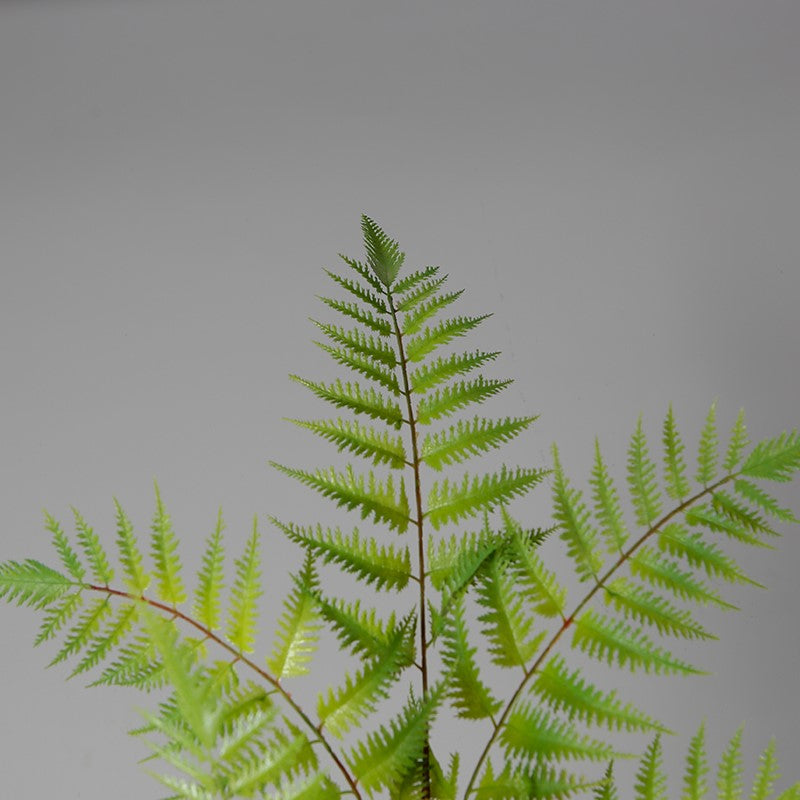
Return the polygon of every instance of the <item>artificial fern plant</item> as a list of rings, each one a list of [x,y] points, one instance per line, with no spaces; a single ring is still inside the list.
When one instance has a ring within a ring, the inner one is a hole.
[[[267,654],[253,655],[262,591],[262,523],[258,520],[230,571],[220,515],[205,545],[193,590],[186,590],[177,538],[157,487],[148,556],[124,509],[116,503],[116,562],[84,516],[73,511],[73,536],[49,513],[44,521],[61,564],[57,569],[31,559],[0,564],[0,595],[44,612],[37,643],[61,640],[51,663],[72,660],[72,676],[93,673],[92,685],[130,685],[159,698],[135,732],[152,754],[147,763],[171,797],[198,800],[261,796],[313,800],[375,797],[498,800],[580,796],[617,798],[612,761],[623,756],[602,732],[631,731],[643,753],[632,796],[644,800],[667,797],[661,759],[664,724],[623,698],[592,683],[580,658],[587,655],[623,670],[691,675],[697,669],[675,654],[670,638],[701,640],[712,636],[693,615],[693,606],[724,605],[720,584],[751,582],[727,544],[767,546],[779,526],[798,521],[764,486],[790,481],[800,467],[800,434],[787,432],[750,446],[742,412],[720,450],[715,405],[709,410],[694,457],[687,454],[671,407],[663,422],[660,457],[655,457],[639,418],[628,447],[627,475],[614,478],[596,442],[587,490],[569,480],[555,446],[548,466],[462,469],[461,464],[499,448],[531,427],[534,416],[486,418],[475,411],[510,383],[481,373],[498,352],[453,347],[480,325],[485,316],[447,315],[462,293],[448,290],[437,266],[406,272],[400,246],[369,218],[362,217],[365,261],[343,257],[344,272],[329,272],[337,295],[321,299],[336,321],[314,321],[324,340],[317,343],[347,374],[330,382],[291,377],[337,411],[329,418],[291,421],[333,444],[346,460],[328,468],[275,463],[275,482],[294,478],[362,519],[359,527],[271,517],[271,536],[281,532],[303,552]],[[325,630],[334,635],[353,663],[309,704],[292,678],[308,673]],[[689,747],[681,797],[696,800],[707,796],[708,770],[702,725]],[[461,763],[458,740],[435,749],[437,721],[448,714],[465,719],[469,736],[485,744],[475,763]],[[740,730],[724,752],[716,775],[720,800],[742,797]],[[552,496],[553,518],[532,526],[519,499],[544,483]],[[764,750],[750,797],[768,800],[778,776],[774,744]],[[575,574],[558,576],[540,549],[546,539],[560,539]],[[344,571],[354,590],[344,597],[331,586],[330,570]],[[782,791],[781,800],[800,797],[800,782]],[[378,612],[378,593],[393,610]]]

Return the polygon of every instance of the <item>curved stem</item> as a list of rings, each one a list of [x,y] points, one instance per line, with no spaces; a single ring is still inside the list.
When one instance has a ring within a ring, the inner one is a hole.
[[[674,508],[649,528],[626,550],[622,552],[616,561],[585,595],[568,616],[564,618],[562,623],[531,666],[525,670],[525,675],[497,719],[494,729],[475,766],[464,794],[464,799],[468,799],[483,764],[498,736],[514,704],[531,678],[535,674],[558,641],[577,616],[608,581],[651,536],[677,515],[702,498],[737,477],[737,474],[730,474],[692,496]]]
[[[234,662],[240,662],[256,673],[276,690],[293,710],[303,721],[307,727],[317,735],[319,743],[324,747],[350,787],[355,797],[361,800],[361,795],[357,787],[356,782],[323,733],[287,691],[283,688],[278,680],[211,630],[178,609],[143,595],[139,596],[128,592],[101,585],[87,584],[84,588],[137,602],[143,602],[151,607],[167,613],[173,618],[181,620],[202,634],[205,639],[212,641],[234,657]]]

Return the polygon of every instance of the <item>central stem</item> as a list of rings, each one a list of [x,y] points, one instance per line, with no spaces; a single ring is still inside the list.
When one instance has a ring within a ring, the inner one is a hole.
[[[422,699],[423,703],[427,700],[428,688],[426,603],[425,594],[426,579],[425,564],[424,521],[421,490],[419,448],[415,414],[413,408],[406,356],[401,332],[391,292],[386,292],[396,338],[403,386],[402,391],[406,401],[412,453],[412,467],[414,475],[414,486],[418,548],[419,588],[419,605]],[[431,793],[431,765],[429,733],[427,729],[423,750],[422,777],[422,800],[429,800]]]

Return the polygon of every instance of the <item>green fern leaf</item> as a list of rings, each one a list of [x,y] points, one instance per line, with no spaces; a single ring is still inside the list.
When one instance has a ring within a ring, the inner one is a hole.
[[[289,539],[328,563],[336,563],[345,571],[356,575],[368,584],[374,584],[377,589],[401,589],[406,586],[411,576],[410,554],[408,548],[396,549],[394,545],[378,545],[375,539],[371,538],[362,539],[357,528],[348,538],[344,536],[339,529],[323,529],[320,525],[313,529],[283,523],[271,517],[272,522],[282,530]]]
[[[85,576],[85,570],[78,556],[72,548],[66,535],[58,522],[49,513],[45,511],[45,527],[52,535],[52,542],[62,561],[69,574],[73,576],[77,582],[82,583]]]
[[[779,535],[774,529],[769,526],[761,515],[739,502],[726,492],[719,490],[712,494],[712,505],[715,511],[722,514],[733,522],[757,534],[763,533],[773,536]]]
[[[760,756],[758,769],[754,781],[751,794],[751,800],[767,800],[773,792],[774,783],[779,777],[776,753],[776,745],[773,737],[767,746]]]
[[[696,478],[697,482],[706,485],[710,484],[715,478],[717,474],[718,454],[718,439],[716,427],[716,402],[710,406],[701,434],[698,453]]]
[[[107,586],[113,581],[114,574],[105,551],[100,542],[99,538],[92,528],[88,526],[77,510],[73,508],[72,510],[75,522],[77,539],[83,549],[93,573],[98,583]]]
[[[742,776],[741,739],[744,728],[740,727],[727,745],[719,764],[717,776],[717,787],[719,800],[740,800],[742,793]]]
[[[746,500],[759,507],[772,516],[783,521],[794,523],[800,521],[794,514],[792,510],[788,508],[781,507],[777,500],[757,486],[745,480],[739,479],[734,482],[735,491],[739,494]]]
[[[666,800],[666,777],[663,770],[660,735],[657,735],[642,757],[639,770],[636,777],[635,788],[635,800]]]
[[[568,724],[557,720],[541,710],[533,707],[527,703],[518,703],[509,715],[500,735],[500,740],[509,755],[538,763],[543,761],[581,759],[596,760],[608,759],[614,755],[613,749],[605,743],[579,734],[573,727]]]
[[[403,336],[411,336],[419,332],[422,328],[423,324],[434,316],[441,310],[454,302],[463,294],[463,290],[437,296],[430,300],[420,304],[413,310],[404,316],[403,325]]]
[[[362,307],[355,303],[347,302],[320,296],[319,299],[331,308],[363,325],[371,329],[378,334],[385,337],[391,336],[393,332],[391,324],[388,320],[379,318],[371,311]]]
[[[165,680],[163,663],[156,659],[155,651],[151,642],[146,636],[140,635],[127,645],[120,648],[117,660],[107,667],[99,677],[90,686],[110,685],[121,686],[128,686],[148,691],[162,687]]]
[[[746,477],[757,478],[779,482],[788,482],[793,478],[794,474],[800,467],[800,434],[797,430],[789,433],[784,432],[780,436],[760,442],[745,460],[739,472]]]
[[[239,652],[252,652],[255,639],[258,610],[258,599],[263,593],[261,582],[260,555],[259,553],[260,539],[255,518],[252,533],[247,542],[244,553],[241,558],[235,561],[235,578],[231,591],[231,598],[227,630],[227,635],[230,642]]]
[[[581,580],[596,580],[603,563],[597,544],[598,533],[590,524],[590,515],[583,501],[582,493],[572,488],[564,474],[559,458],[557,447],[553,445],[552,449],[554,464],[553,499],[554,503],[554,517],[561,530],[561,538],[566,542],[568,555],[574,560],[577,572]]]
[[[349,330],[312,319],[311,321],[333,341],[350,351],[355,355],[362,356],[388,368],[392,369],[398,364],[395,352],[391,345],[364,333],[359,330]]]
[[[752,546],[763,547],[772,547],[767,543],[750,533],[740,524],[729,517],[718,514],[709,506],[700,504],[690,508],[685,515],[686,522],[690,525],[696,525],[707,528],[712,531],[722,533],[733,539]]]
[[[409,339],[406,348],[406,357],[411,363],[420,361],[433,351],[476,328],[479,324],[490,316],[489,314],[476,317],[462,316],[442,321],[433,328],[427,328],[421,333]]]
[[[395,292],[395,296],[399,298],[396,305],[396,310],[400,312],[407,313],[415,308],[435,295],[447,280],[447,276],[442,276],[444,277],[427,280],[418,284],[415,288],[402,294]]]
[[[401,533],[405,532],[410,521],[408,501],[402,476],[396,492],[391,474],[384,483],[379,482],[372,472],[368,473],[366,483],[363,475],[356,475],[350,465],[346,466],[345,473],[338,473],[332,468],[325,470],[320,469],[313,473],[283,466],[274,462],[269,462],[273,467],[315,489],[341,506],[351,510],[359,508],[362,520],[370,516],[377,522],[385,522],[391,528]]]
[[[595,456],[590,483],[593,489],[593,495],[595,514],[602,527],[602,531],[606,539],[608,552],[617,552],[622,553],[624,545],[628,538],[628,532],[626,528],[618,494],[601,454],[598,440],[595,439]]]
[[[401,469],[406,466],[407,462],[403,441],[400,436],[392,436],[385,432],[380,433],[371,428],[361,425],[354,421],[332,420],[306,421],[290,418],[288,421],[307,429],[336,444],[340,452],[346,450],[370,459],[377,465],[384,463],[396,469]]]
[[[199,622],[209,630],[213,630],[219,627],[220,621],[220,600],[223,587],[224,571],[224,549],[222,536],[224,528],[221,509],[218,514],[215,530],[208,538],[202,559],[202,564],[198,579],[198,583],[193,608],[193,612]]]
[[[467,639],[467,626],[462,595],[453,602],[450,618],[443,631],[442,661],[448,671],[448,695],[453,703],[459,717],[478,719],[490,717],[497,711],[500,705],[480,678],[478,666],[475,660],[475,648],[470,646]]]
[[[480,375],[476,380],[462,381],[434,391],[420,400],[417,410],[417,421],[421,424],[428,424],[442,417],[448,416],[455,411],[474,403],[481,403],[498,393],[508,386],[513,381],[507,380],[485,379]]]
[[[10,561],[0,564],[0,598],[4,597],[9,601],[15,601],[17,605],[25,605],[37,608],[42,608],[57,600],[78,584],[72,579],[33,559],[27,559],[22,562]]]
[[[405,254],[400,251],[397,241],[392,239],[369,217],[362,215],[361,224],[365,248],[367,253],[369,265],[375,274],[386,287],[390,287],[394,281],[403,263]]]
[[[447,356],[440,356],[435,360],[421,366],[410,373],[410,381],[413,391],[417,393],[423,393],[452,378],[469,372],[498,357],[499,351],[486,353],[479,351],[469,353],[455,354]]]
[[[328,270],[325,270],[329,277],[347,291],[380,314],[389,314],[388,310],[382,297],[374,292],[365,288],[357,282]]]
[[[638,629],[633,629],[621,621],[608,619],[597,614],[592,609],[587,609],[574,621],[575,627],[573,646],[590,656],[612,665],[616,662],[621,667],[626,667],[633,671],[642,668],[645,672],[697,674],[697,669],[673,657],[669,652],[657,647]]]
[[[705,750],[705,727],[702,723],[690,742],[683,779],[683,791],[680,800],[704,800],[707,789],[707,780],[708,768]]]
[[[703,639],[716,638],[702,627],[688,612],[677,608],[664,598],[630,582],[624,578],[619,578],[604,586],[607,602],[624,613],[626,617],[636,619],[639,623],[653,625],[661,635],[670,635],[691,639]]]
[[[438,539],[435,548],[433,536],[428,538],[428,550],[426,574],[435,588],[441,591],[445,589],[452,593],[460,593],[472,582],[475,576],[487,559],[503,545],[503,540],[498,539],[488,527],[488,521],[482,533],[471,533],[458,536],[452,533],[449,539],[443,538]]]
[[[595,785],[597,782],[590,782],[581,777],[573,775],[562,769],[560,770],[541,764],[534,767],[529,766],[523,767],[506,764],[502,772],[495,776],[490,761],[479,785],[472,791],[478,800],[564,800]]]
[[[170,518],[164,507],[157,483],[155,487],[156,501],[156,510],[152,523],[152,555],[155,565],[155,575],[158,585],[158,597],[171,605],[176,606],[186,600],[186,594],[181,577],[181,565],[177,552],[177,540],[173,531]]]
[[[49,640],[69,622],[83,602],[83,593],[78,591],[66,595],[57,604],[52,606],[44,618],[34,643],[36,647],[43,642]]]
[[[308,553],[303,568],[296,580],[292,591],[285,601],[283,614],[280,618],[278,636],[271,656],[266,663],[277,678],[307,674],[309,660],[316,647],[319,634],[320,621],[312,591],[317,591],[318,585],[312,557]]]
[[[685,449],[675,422],[672,405],[670,405],[663,426],[662,439],[664,450],[665,483],[668,496],[674,499],[681,499],[689,494],[689,485],[686,475],[686,468],[683,455]]]
[[[385,288],[381,281],[379,280],[371,266],[341,254],[338,256],[352,269],[379,295],[385,294]]]
[[[618,795],[616,786],[613,775],[613,761],[611,761],[608,766],[604,775],[604,779],[599,784],[595,791],[595,800],[618,800]]]
[[[642,426],[642,419],[640,415],[628,450],[627,473],[628,483],[637,523],[643,526],[648,526],[661,514],[661,504],[656,479],[656,468],[649,456],[646,439]]]
[[[587,724],[604,725],[610,729],[634,731],[651,730],[655,728],[662,729],[660,725],[645,714],[629,704],[624,705],[618,700],[615,691],[604,694],[594,686],[581,678],[580,670],[569,673],[562,656],[555,656],[548,661],[538,674],[533,688],[537,695],[550,705],[553,710],[562,712],[572,721],[579,720]]]
[[[380,366],[370,359],[353,353],[349,349],[332,347],[320,342],[314,342],[337,362],[361,374],[386,389],[392,394],[396,396],[400,395],[399,385],[395,373],[388,369]]]
[[[438,530],[444,524],[472,516],[481,511],[506,502],[514,497],[525,494],[541,481],[547,473],[541,470],[518,468],[512,471],[503,466],[500,472],[478,477],[464,476],[460,484],[451,484],[448,478],[432,484],[428,497],[427,509],[425,515],[433,527]]]
[[[723,465],[726,472],[733,472],[735,468],[739,463],[744,449],[749,443],[745,420],[744,410],[740,409],[733,427],[731,433],[728,447]]]
[[[102,597],[93,603],[70,629],[62,647],[51,661],[49,667],[62,662],[88,645],[95,635],[104,618],[110,613],[110,605],[108,597]]]
[[[304,736],[300,735],[274,745],[265,753],[253,754],[245,764],[239,766],[237,773],[228,783],[228,790],[234,797],[238,795],[253,796],[264,791],[265,787],[271,784],[277,784],[281,778],[292,774],[292,767],[297,758],[298,752],[305,747],[306,741]]]
[[[439,267],[433,266],[427,266],[422,269],[411,273],[397,282],[393,288],[393,293],[397,296],[401,295],[413,289],[423,282],[432,278],[439,272]]]
[[[451,426],[449,430],[427,435],[422,443],[420,453],[422,460],[431,467],[439,471],[444,465],[461,462],[474,455],[489,451],[514,438],[533,423],[538,417],[508,418],[493,421],[477,417],[471,422],[460,420],[455,426]]]
[[[110,651],[129,633],[137,618],[137,605],[132,603],[126,603],[119,608],[115,618],[102,632],[95,636],[92,644],[80,662],[69,676],[72,677],[89,670],[105,659]]]
[[[118,501],[115,500],[117,531],[117,543],[120,554],[120,559],[126,574],[126,583],[134,593],[141,594],[146,590],[150,582],[150,577],[143,568],[143,559],[130,521]]]

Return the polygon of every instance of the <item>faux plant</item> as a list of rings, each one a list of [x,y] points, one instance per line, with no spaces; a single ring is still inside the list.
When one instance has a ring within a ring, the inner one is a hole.
[[[499,449],[533,425],[533,416],[489,418],[474,413],[511,383],[481,373],[499,353],[454,347],[486,317],[448,314],[459,298],[436,266],[404,272],[404,253],[369,217],[362,218],[365,261],[343,257],[343,274],[329,272],[337,295],[320,298],[336,321],[315,321],[322,347],[347,374],[330,382],[291,377],[337,411],[332,418],[292,421],[334,445],[343,455],[332,468],[277,464],[276,483],[293,478],[361,518],[360,528],[276,517],[269,522],[304,553],[266,658],[253,654],[262,589],[262,535],[256,523],[229,576],[221,516],[206,543],[193,591],[186,590],[177,538],[157,488],[149,545],[143,543],[120,504],[116,504],[116,564],[90,523],[75,510],[72,535],[49,513],[45,522],[61,564],[56,568],[31,559],[0,564],[0,596],[44,611],[36,644],[59,639],[53,664],[71,660],[73,677],[93,672],[92,685],[121,685],[151,692],[159,699],[133,733],[144,740],[170,797],[197,800],[266,796],[302,800],[376,797],[499,800],[588,796],[609,800],[619,795],[614,782],[612,732],[630,731],[644,752],[632,795],[643,800],[660,800],[667,795],[660,754],[665,727],[644,710],[593,683],[583,665],[587,655],[625,671],[688,674],[698,670],[674,654],[669,638],[701,640],[711,635],[693,615],[693,606],[726,606],[719,585],[752,582],[731,554],[729,544],[763,546],[796,516],[769,493],[768,482],[789,482],[800,467],[800,435],[793,431],[750,445],[742,412],[725,441],[719,443],[715,407],[708,412],[694,457],[687,454],[671,407],[663,423],[659,457],[653,455],[641,419],[634,425],[625,476],[613,476],[597,444],[586,490],[569,480],[555,446],[548,468],[508,466],[464,471],[460,464]],[[305,702],[297,677],[308,673],[326,629],[352,661],[313,702]],[[708,771],[702,726],[689,745],[681,797],[691,800],[707,797]],[[742,797],[741,730],[734,735],[717,768],[717,796],[723,800]],[[461,761],[458,741],[440,742],[436,725],[449,714],[463,719],[458,731],[485,744],[475,763]],[[536,488],[552,493],[553,519],[530,527],[517,500]],[[772,742],[762,754],[751,798],[771,798],[778,771]],[[558,576],[540,547],[548,539],[562,542],[575,574]],[[800,797],[800,783],[780,793],[781,800]],[[330,581],[333,571],[345,572],[346,581]]]

